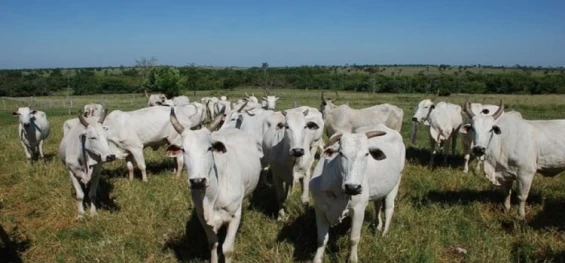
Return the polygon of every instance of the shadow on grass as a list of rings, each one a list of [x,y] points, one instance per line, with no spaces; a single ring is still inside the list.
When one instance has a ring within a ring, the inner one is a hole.
[[[543,203],[542,211],[537,214],[528,224],[535,229],[556,228],[561,231],[565,231],[565,220],[564,222],[565,214],[565,200],[546,199]],[[530,203],[530,198],[528,198],[528,203]],[[565,250],[563,253],[565,254]]]
[[[193,261],[201,262],[210,260],[210,251],[208,247],[207,237],[195,211],[193,210],[189,219],[186,224],[185,233],[180,236],[171,236],[165,243],[163,250],[171,250],[174,252],[175,256],[179,262],[195,262]],[[223,262],[222,249],[222,245],[225,239],[226,233],[226,229],[224,226],[218,233],[219,244],[218,247],[219,262]],[[244,216],[242,216],[242,221],[240,225],[243,224]],[[237,234],[236,236],[236,244],[237,242]]]
[[[451,205],[467,205],[473,203],[498,203],[502,204],[504,197],[502,191],[494,189],[492,190],[478,190],[462,189],[464,190],[452,191],[440,191],[434,190],[430,191],[422,198],[413,198],[413,201],[416,206],[424,206],[436,203]],[[531,192],[527,202],[531,204],[540,204],[542,199],[539,193]],[[517,204],[517,200],[515,194],[512,195],[512,204]]]
[[[314,257],[317,246],[317,232],[315,216],[315,212],[312,207],[308,207],[304,212],[291,222],[285,224],[279,233],[277,239],[278,242],[287,241],[291,242],[294,247],[293,259],[296,261],[311,261]],[[339,224],[329,229],[329,240],[325,251],[326,257],[338,252],[339,248],[337,244],[337,240],[346,234],[350,228],[351,224],[351,220],[348,216]]]
[[[96,206],[98,209],[102,209],[106,210],[110,212],[116,212],[120,210],[120,206],[115,202],[111,195],[112,190],[113,191],[114,187],[109,181],[109,177],[102,175],[100,179],[97,191],[96,202]],[[90,204],[90,198],[88,194],[90,190],[90,183],[87,188],[83,189],[85,194],[84,201],[85,204]],[[74,192],[72,197],[75,197]]]
[[[556,251],[558,252],[551,251],[551,248],[541,248],[538,246],[522,241],[518,241],[513,244],[512,247],[513,262],[565,262],[565,251]]]
[[[22,241],[15,241],[11,240],[8,234],[0,224],[0,262],[18,263],[23,261],[19,255],[30,247],[30,243],[28,240]]]
[[[175,160],[174,158],[167,158],[166,161],[160,162],[146,162],[146,170],[148,178],[164,171],[167,171],[167,175],[173,176],[173,170],[176,166],[176,161],[171,161],[168,159]],[[104,169],[104,174],[108,175],[111,178],[127,178],[129,176],[125,160],[123,162],[123,167],[121,164],[119,167],[107,169]],[[134,164],[134,179],[142,180],[141,171]]]
[[[420,148],[416,148],[410,145],[406,150],[406,160],[411,163],[419,164],[419,165],[428,167],[430,162],[431,154],[429,149]],[[448,152],[447,164],[444,164],[444,155],[441,153],[437,153],[434,159],[434,168],[441,167],[449,167],[453,168],[458,167],[463,167],[464,163],[464,159],[462,155],[457,155],[453,156]]]
[[[278,212],[278,207],[276,194],[274,186],[272,179],[272,173],[269,172],[269,174],[265,173],[261,173],[264,178],[262,178],[252,195],[250,201],[249,209],[257,211],[272,219],[276,219]]]

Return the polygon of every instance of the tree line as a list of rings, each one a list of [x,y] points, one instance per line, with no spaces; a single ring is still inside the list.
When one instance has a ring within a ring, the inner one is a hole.
[[[177,67],[165,66],[145,66],[113,68],[52,69],[30,70],[0,70],[0,96],[40,96],[58,94],[83,95],[94,94],[140,93],[146,90],[150,92],[162,92],[171,97],[185,92],[201,90],[234,89],[240,87],[262,87],[308,89],[321,89],[366,92],[403,93],[435,93],[438,89],[441,95],[448,95],[452,93],[531,94],[565,94],[565,73],[563,68],[541,68],[525,67],[520,70],[513,70],[500,73],[470,71],[468,67],[452,67],[447,65],[433,66],[440,70],[436,73],[430,73],[426,69],[410,75],[401,74],[402,68],[388,74],[382,74],[384,66],[357,65],[335,66],[309,66],[274,68],[268,68],[268,64],[264,63],[261,67],[255,67],[242,69],[232,68],[211,68],[192,66]],[[490,66],[478,66],[484,68]]]

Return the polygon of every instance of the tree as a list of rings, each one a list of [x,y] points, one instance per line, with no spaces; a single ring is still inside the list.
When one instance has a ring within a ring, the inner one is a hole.
[[[180,95],[181,78],[178,72],[174,69],[168,66],[164,67],[160,67],[154,68],[149,72],[148,77],[144,81],[142,85],[143,88],[152,92],[157,92],[165,94],[169,98]]]
[[[267,69],[269,66],[270,65],[266,62],[263,62],[261,67],[263,71],[263,74],[266,75]]]
[[[158,61],[156,57],[152,56],[151,58],[142,57],[138,59],[135,60],[135,66],[137,69],[138,67],[142,77],[142,81],[146,80],[148,78],[149,74],[153,69],[154,67],[158,65]]]

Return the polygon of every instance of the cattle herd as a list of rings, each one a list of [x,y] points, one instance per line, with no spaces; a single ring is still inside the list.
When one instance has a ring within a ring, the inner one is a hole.
[[[265,178],[272,178],[278,203],[278,220],[286,220],[285,202],[295,184],[301,183],[301,202],[307,206],[313,196],[316,219],[318,248],[313,262],[321,262],[328,239],[328,229],[349,215],[352,219],[350,261],[357,262],[357,250],[364,213],[369,201],[373,201],[378,219],[378,228],[385,235],[389,229],[394,210],[395,201],[405,163],[406,148],[400,133],[404,116],[403,109],[388,103],[356,110],[346,105],[336,106],[338,92],[333,99],[322,93],[320,109],[304,106],[275,112],[277,97],[266,93],[261,102],[252,94],[231,102],[226,96],[202,98],[199,102],[192,102],[185,96],[168,99],[162,94],[148,94],[148,107],[132,111],[109,110],[98,104],[87,104],[77,118],[66,120],[63,126],[64,135],[59,147],[59,156],[68,170],[76,195],[79,219],[84,217],[84,190],[90,184],[90,214],[96,214],[95,202],[98,182],[103,163],[125,158],[130,180],[134,179],[134,164],[139,168],[143,182],[148,180],[143,152],[144,147],[156,149],[166,146],[166,156],[176,158],[175,176],[180,176],[184,167],[188,174],[188,183],[195,211],[205,231],[211,254],[211,262],[218,262],[218,229],[227,226],[227,234],[222,247],[223,255],[229,263],[233,251],[235,238],[242,216],[242,201],[254,191],[258,184],[268,183]],[[471,158],[478,158],[476,170],[483,164],[486,177],[494,184],[502,186],[506,196],[504,203],[506,209],[510,209],[510,197],[512,185],[516,180],[520,217],[525,217],[525,204],[535,172],[551,177],[565,169],[565,120],[526,120],[516,111],[504,112],[504,105],[483,105],[467,101],[461,106],[444,102],[436,102],[433,98],[420,101],[413,117],[411,140],[414,144],[419,123],[428,126],[431,152],[430,167],[434,166],[435,147],[446,153],[450,145],[454,155],[458,135],[461,135],[465,157],[464,172],[468,172]],[[18,133],[27,159],[43,158],[43,142],[49,136],[50,125],[44,112],[21,106],[14,114],[19,120]],[[324,131],[328,138],[325,144],[323,139]],[[384,210],[384,223],[380,216]]]

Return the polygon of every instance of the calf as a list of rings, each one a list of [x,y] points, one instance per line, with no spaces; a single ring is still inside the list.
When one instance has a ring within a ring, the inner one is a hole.
[[[336,134],[330,138],[322,158],[318,163],[314,171],[310,186],[315,204],[318,248],[313,262],[321,262],[328,239],[328,231],[330,226],[338,225],[345,216],[352,216],[352,223],[350,235],[351,250],[349,258],[351,262],[358,262],[357,249],[361,235],[361,230],[366,208],[369,201],[374,201],[378,222],[377,228],[385,235],[388,231],[394,210],[394,204],[405,162],[405,146],[401,135],[396,131],[382,125],[361,128],[352,133]],[[385,215],[384,228],[381,218],[381,210],[383,203]]]
[[[92,118],[88,119],[81,115],[78,116],[79,121],[76,125],[72,126],[67,135],[63,137],[59,147],[59,156],[69,171],[69,175],[75,190],[78,210],[78,219],[82,219],[85,213],[83,205],[84,192],[81,183],[86,187],[90,183],[89,195],[91,204],[90,209],[91,216],[96,214],[96,205],[95,207],[96,196],[102,163],[115,160],[115,155],[111,154],[106,132],[107,127],[102,126],[106,116],[105,112],[97,121]]]
[[[27,159],[38,158],[36,157],[44,158],[43,146],[44,140],[50,135],[50,125],[47,119],[47,115],[42,111],[32,110],[28,107],[20,107],[17,111],[13,112],[14,116],[18,117],[19,121],[18,132],[19,138]]]
[[[219,116],[209,127],[194,131],[186,128],[178,121],[173,108],[170,112],[170,120],[174,128],[182,138],[182,151],[188,176],[188,181],[193,202],[199,219],[205,231],[211,253],[211,262],[218,262],[218,256],[217,252],[218,242],[217,234],[220,228],[227,224],[227,234],[222,249],[226,262],[230,262],[234,249],[235,236],[239,227],[242,215],[242,200],[251,194],[258,184],[261,167],[260,162],[261,155],[256,147],[248,147],[255,142],[253,137],[247,133],[234,128],[211,132],[223,117]]]

